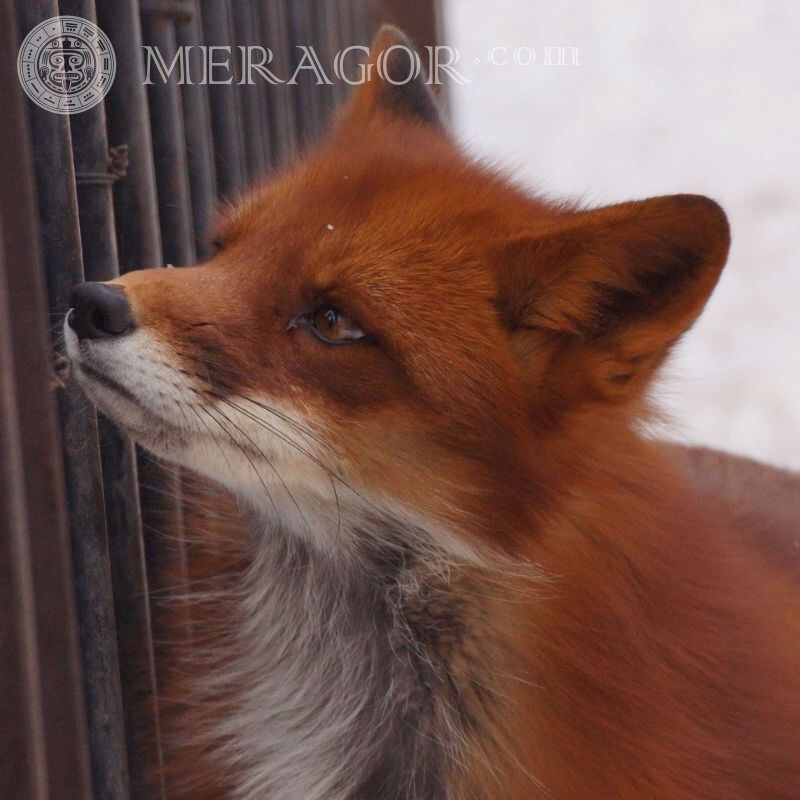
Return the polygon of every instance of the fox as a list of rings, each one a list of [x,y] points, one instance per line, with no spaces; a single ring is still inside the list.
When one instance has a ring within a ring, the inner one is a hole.
[[[186,507],[191,628],[163,688],[164,767],[171,799],[212,800],[798,800],[800,792],[800,476],[733,456],[662,442],[651,431],[660,414],[651,387],[669,353],[699,317],[724,267],[731,239],[726,215],[716,201],[697,195],[663,196],[596,208],[548,199],[465,153],[448,130],[423,74],[413,78],[411,45],[403,33],[386,25],[370,47],[368,78],[338,113],[327,136],[223,211],[214,233],[215,251],[205,263],[178,269],[150,268],[75,287],[63,330],[72,373],[94,405],[154,456],[199,477]]]

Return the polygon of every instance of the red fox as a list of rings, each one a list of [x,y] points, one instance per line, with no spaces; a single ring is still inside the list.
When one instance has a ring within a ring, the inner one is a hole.
[[[190,800],[798,800],[800,798],[800,478],[702,451],[666,446],[647,435],[649,383],[672,347],[696,319],[717,282],[730,246],[728,224],[721,208],[705,196],[667,196],[595,209],[550,202],[473,162],[448,135],[422,78],[403,83],[410,61],[404,36],[384,27],[371,49],[373,69],[327,139],[227,212],[217,231],[218,252],[206,264],[131,272],[112,282],[77,286],[64,330],[74,373],[96,405],[154,454],[224,486],[196,540],[196,632],[166,691],[180,698],[166,718],[169,796]],[[226,502],[235,519],[216,523]]]

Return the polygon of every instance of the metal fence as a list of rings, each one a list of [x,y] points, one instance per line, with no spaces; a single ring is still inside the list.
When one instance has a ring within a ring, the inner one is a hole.
[[[323,62],[346,45],[368,44],[379,22],[391,21],[406,27],[419,44],[436,44],[436,2],[387,2],[348,0],[0,0],[0,468],[0,797],[16,800],[114,800],[166,798],[165,790],[147,780],[161,760],[153,635],[159,609],[150,602],[158,577],[153,565],[186,562],[180,534],[181,477],[139,452],[71,386],[54,391],[51,338],[67,310],[70,288],[83,280],[107,280],[127,270],[166,264],[187,265],[207,255],[206,232],[219,199],[232,197],[318,136],[331,109],[345,97],[346,84],[316,85],[311,75],[298,86],[189,84],[158,80],[145,86],[144,44],[157,47],[168,63],[178,47],[194,45],[266,46],[274,51],[273,71],[290,76],[302,54],[297,45],[313,46]],[[36,24],[61,13],[96,21],[112,41],[118,63],[114,86],[102,105],[72,116],[51,113],[23,99],[16,75],[16,56],[21,40]],[[172,537],[158,535],[168,517]]]

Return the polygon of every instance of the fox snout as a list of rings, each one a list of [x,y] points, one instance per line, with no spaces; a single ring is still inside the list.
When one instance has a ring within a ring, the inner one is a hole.
[[[100,282],[85,282],[75,287],[70,296],[70,310],[67,317],[67,323],[80,339],[99,339],[119,336],[131,330],[135,326],[133,311],[122,287]]]

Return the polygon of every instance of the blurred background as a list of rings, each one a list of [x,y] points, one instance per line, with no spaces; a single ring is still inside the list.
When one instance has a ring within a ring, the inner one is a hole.
[[[447,84],[454,128],[470,151],[495,161],[544,194],[603,204],[655,195],[685,192],[707,194],[722,204],[730,218],[733,240],[728,266],[703,316],[676,351],[655,394],[672,419],[669,435],[800,469],[800,261],[796,239],[800,220],[800,98],[797,79],[797,42],[800,37],[800,7],[790,0],[759,3],[676,0],[670,3],[573,0],[551,3],[508,0],[488,6],[478,0],[443,0],[443,40],[462,54],[457,68],[469,82]]]

